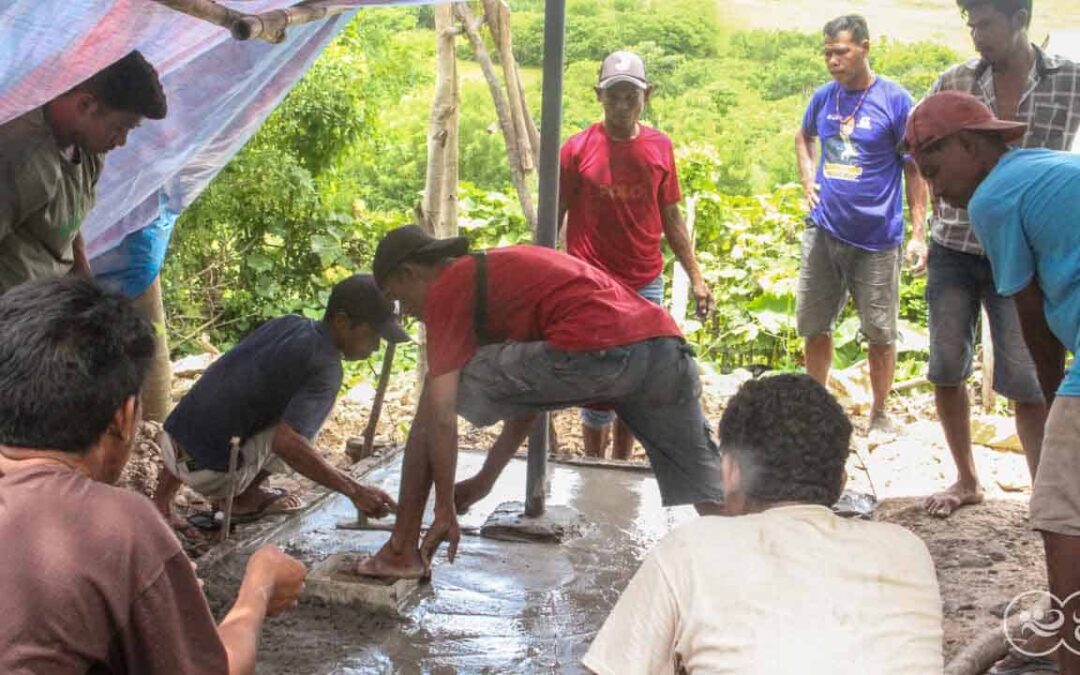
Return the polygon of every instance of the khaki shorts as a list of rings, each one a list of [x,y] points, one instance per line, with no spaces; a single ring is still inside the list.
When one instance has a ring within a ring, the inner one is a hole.
[[[161,450],[163,462],[166,468],[183,483],[197,492],[209,498],[228,498],[229,480],[228,473],[205,469],[189,470],[188,459],[181,449],[180,453],[185,456],[178,458],[177,446],[168,433],[162,430],[157,437],[156,441]],[[236,494],[240,494],[250,486],[260,472],[284,473],[289,470],[286,464],[271,451],[275,428],[270,427],[249,438],[240,448],[239,454],[241,458],[237,471],[237,485]]]
[[[1033,529],[1070,536],[1080,536],[1080,397],[1056,396],[1047,421],[1040,459],[1030,503],[1030,516]]]

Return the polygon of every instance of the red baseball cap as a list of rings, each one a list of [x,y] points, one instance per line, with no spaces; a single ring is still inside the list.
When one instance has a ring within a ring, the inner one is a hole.
[[[943,91],[927,97],[914,108],[908,119],[904,140],[906,148],[912,155],[916,155],[930,145],[963,130],[991,132],[997,133],[1008,143],[1022,138],[1027,129],[1027,124],[997,119],[989,107],[971,94],[957,91]]]

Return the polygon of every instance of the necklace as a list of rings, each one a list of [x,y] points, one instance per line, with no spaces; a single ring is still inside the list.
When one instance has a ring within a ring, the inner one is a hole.
[[[876,81],[876,76],[872,76],[869,84],[863,91],[850,115],[846,116],[842,115],[840,109],[840,95],[843,87],[838,85],[836,97],[836,115],[840,120],[840,134],[845,139],[849,139],[854,132],[856,124],[856,117],[864,102],[870,90]]]

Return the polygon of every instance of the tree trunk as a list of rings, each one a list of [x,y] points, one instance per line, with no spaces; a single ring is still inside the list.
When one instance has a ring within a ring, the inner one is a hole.
[[[452,9],[449,4],[439,4],[434,8],[437,43],[437,73],[435,91],[429,122],[427,168],[424,193],[418,216],[419,224],[430,233],[439,237],[455,236],[457,230],[458,128],[458,87],[456,66],[455,31]],[[426,339],[422,329],[418,336],[419,348],[417,362],[418,384],[422,385],[427,369],[425,354]]]
[[[536,212],[526,180],[513,121],[508,104],[488,52],[478,31],[478,25],[467,3],[454,3],[454,9],[470,41],[489,87],[503,134],[511,172],[511,177],[519,198],[525,218],[531,228],[535,231],[537,220]]]

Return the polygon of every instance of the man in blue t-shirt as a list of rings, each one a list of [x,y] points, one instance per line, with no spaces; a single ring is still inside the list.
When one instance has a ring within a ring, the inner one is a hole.
[[[365,359],[378,348],[380,338],[399,343],[409,339],[395,318],[392,306],[381,294],[370,275],[354,275],[337,284],[332,290],[322,321],[316,321],[294,314],[270,320],[218,359],[171,412],[157,440],[164,458],[154,502],[174,526],[184,526],[172,518],[172,501],[181,482],[214,501],[225,499],[230,488],[229,459],[231,438],[240,439],[234,519],[243,522],[269,513],[293,510],[301,506],[295,496],[261,487],[270,474],[287,467],[325,487],[348,496],[362,512],[379,518],[397,507],[392,498],[380,489],[362,485],[328,463],[311,443],[333,407],[343,379],[342,360]]]
[[[1028,125],[996,119],[989,107],[968,93],[949,91],[928,96],[912,113],[905,140],[924,177],[933,187],[934,196],[955,208],[967,208],[973,229],[988,257],[997,291],[1015,302],[1025,342],[1034,361],[1044,398],[1051,404],[1030,504],[1031,526],[1043,534],[1051,592],[1064,603],[1061,635],[1068,649],[1056,649],[1062,673],[1080,673],[1080,640],[1075,631],[1080,605],[1080,459],[1080,360],[1065,371],[1066,347],[1076,354],[1080,344],[1080,156],[1044,149],[1009,150],[1008,144],[1022,138]]]
[[[926,187],[911,164],[897,151],[913,100],[899,84],[873,73],[868,62],[869,32],[864,17],[849,14],[830,21],[824,28],[824,58],[834,80],[815,91],[795,140],[800,173],[810,210],[804,235],[797,299],[797,322],[799,334],[806,339],[806,372],[825,385],[833,355],[832,330],[850,292],[860,317],[861,329],[869,344],[869,367],[874,399],[871,414],[871,428],[890,428],[885,406],[895,372],[900,253],[904,230],[901,184],[905,176],[914,230],[920,235],[926,212]],[[821,160],[815,167],[815,146],[820,138]]]

